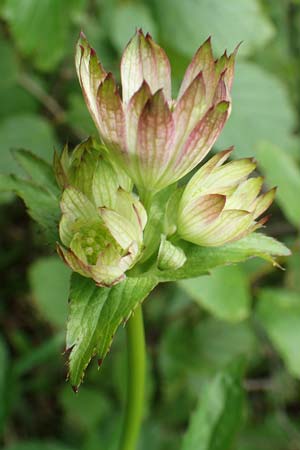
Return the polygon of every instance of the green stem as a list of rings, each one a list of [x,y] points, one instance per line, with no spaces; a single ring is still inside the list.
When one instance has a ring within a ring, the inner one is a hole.
[[[145,363],[146,359],[144,327],[143,322],[142,307],[138,306],[129,320],[126,327],[127,333],[127,397],[126,401],[125,414],[121,439],[120,450],[136,450],[137,443],[143,415],[144,405],[145,371]]]

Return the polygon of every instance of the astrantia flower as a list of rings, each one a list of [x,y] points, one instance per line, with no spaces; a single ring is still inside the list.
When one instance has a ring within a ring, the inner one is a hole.
[[[120,282],[125,276],[125,272],[133,266],[140,256],[143,245],[143,230],[145,226],[147,217],[144,208],[135,195],[127,190],[130,186],[131,182],[127,176],[121,171],[116,172],[108,160],[105,152],[94,146],[92,141],[88,140],[77,147],[70,157],[66,149],[60,160],[56,159],[56,174],[59,182],[65,186],[61,202],[62,217],[59,228],[60,238],[63,245],[58,245],[58,253],[72,269],[84,276],[93,278],[98,286],[109,286]]]
[[[122,99],[119,93],[111,73],[106,73],[83,34],[80,38],[76,50],[76,68],[86,103],[99,132],[101,139],[115,159],[126,169],[138,188],[153,191],[157,191],[178,180],[195,167],[210,150],[221,131],[230,113],[230,93],[233,77],[235,52],[229,56],[225,54],[215,62],[209,38],[196,53],[186,71],[176,100],[171,100],[171,77],[170,64],[164,50],[155,43],[148,33],[145,37],[142,31],[138,30],[124,51],[121,62]]]
[[[232,150],[230,149],[218,154],[201,167],[188,183],[179,202],[177,221],[177,233],[183,239],[202,246],[219,246],[229,242],[237,240],[252,232],[263,225],[267,218],[256,221],[266,210],[274,200],[275,189],[259,195],[263,182],[263,177],[247,178],[250,173],[254,171],[256,164],[252,159],[240,159],[222,165],[228,158]]]

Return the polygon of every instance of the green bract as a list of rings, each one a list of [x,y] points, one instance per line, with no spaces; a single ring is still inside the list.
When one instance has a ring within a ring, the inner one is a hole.
[[[77,147],[71,156],[67,155],[69,150],[65,149],[60,160],[56,158],[55,163],[57,179],[61,185],[65,187],[61,201],[62,216],[59,227],[60,238],[63,245],[58,244],[58,253],[73,270],[86,277],[93,278],[98,286],[109,286],[120,282],[125,276],[125,272],[135,264],[139,257],[143,246],[143,231],[147,219],[146,212],[136,196],[128,190],[131,186],[130,179],[121,171],[117,172],[110,163],[104,150],[98,148],[92,140],[88,140]]]

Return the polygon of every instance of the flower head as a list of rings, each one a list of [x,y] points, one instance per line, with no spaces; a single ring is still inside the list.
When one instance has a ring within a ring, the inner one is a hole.
[[[139,29],[124,50],[121,63],[122,99],[119,93],[112,74],[105,71],[83,33],[78,42],[76,52],[76,68],[85,100],[102,140],[114,158],[123,166],[139,188],[157,191],[178,180],[195,167],[208,153],[221,131],[230,113],[230,90],[232,84],[236,51],[228,57],[226,53],[215,62],[209,38],[197,51],[186,71],[176,100],[171,99],[171,73],[169,61],[163,49],[154,42],[149,34],[145,35]]]
[[[65,187],[62,197],[61,204],[62,216],[59,228],[60,238],[63,245],[58,244],[58,253],[71,268],[82,275],[94,279],[97,285],[108,286],[118,283],[125,277],[125,272],[133,266],[139,258],[143,245],[143,230],[147,220],[146,212],[136,196],[128,190],[131,183],[126,174],[116,171],[107,158],[105,151],[95,147],[92,140],[88,140],[77,147],[70,157],[66,148],[60,160],[56,158],[56,174],[59,181]]]
[[[188,183],[179,202],[177,221],[177,232],[183,239],[202,246],[219,246],[229,242],[237,240],[252,232],[266,223],[267,217],[257,221],[274,200],[275,188],[265,193],[260,194],[263,182],[263,177],[247,178],[256,166],[255,161],[249,158],[232,161],[223,165],[231,153],[232,148],[219,153],[201,167]]]

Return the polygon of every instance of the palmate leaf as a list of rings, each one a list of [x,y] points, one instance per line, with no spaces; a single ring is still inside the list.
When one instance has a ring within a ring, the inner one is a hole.
[[[58,223],[61,214],[59,204],[59,190],[53,172],[51,165],[29,151],[21,149],[14,151],[14,156],[26,174],[26,179],[13,175],[0,174],[0,192],[12,192],[19,196],[24,202],[28,210],[29,215],[41,226],[49,242],[53,245],[58,239]]]
[[[112,288],[98,288],[93,281],[74,274],[71,279],[70,312],[67,330],[67,341],[66,348],[69,355],[69,375],[72,385],[77,388],[83,379],[84,372],[92,357],[97,356],[101,362],[108,352],[114,335],[119,325],[127,320],[135,309],[150,293],[159,282],[170,281],[198,276],[207,272],[215,267],[243,261],[255,255],[274,262],[274,256],[286,256],[291,252],[282,244],[273,239],[261,234],[254,234],[236,243],[217,248],[204,248],[186,245],[185,250],[187,261],[183,267],[176,271],[162,271],[154,267],[142,276],[130,277]]]
[[[148,276],[128,278],[122,282],[111,288],[98,288],[93,281],[76,274],[73,274],[71,281],[70,304],[70,315],[67,330],[66,352],[70,352],[69,361],[69,375],[72,385],[76,388],[81,382],[86,368],[92,357],[97,354],[100,364],[109,350],[113,337],[118,327],[122,322],[127,320],[134,310],[149,294],[156,285],[158,281],[155,277]]]

